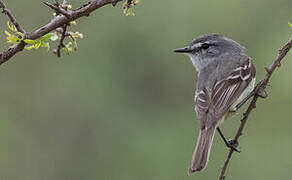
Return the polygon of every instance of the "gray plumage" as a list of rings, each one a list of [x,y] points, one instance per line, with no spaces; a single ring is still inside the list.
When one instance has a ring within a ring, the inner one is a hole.
[[[245,48],[236,42],[221,35],[215,34],[201,36],[195,39],[186,47],[174,51],[187,54],[190,58],[194,66],[198,72],[198,77],[196,91],[194,100],[196,113],[199,121],[199,129],[200,131],[189,169],[189,173],[202,170],[207,164],[213,139],[217,126],[223,121],[225,117],[231,110],[234,112],[236,103],[245,97],[252,89],[254,85],[255,73],[255,69],[249,57],[245,53]]]

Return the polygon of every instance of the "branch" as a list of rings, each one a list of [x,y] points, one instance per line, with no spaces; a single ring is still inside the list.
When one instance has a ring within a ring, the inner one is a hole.
[[[26,33],[24,29],[19,25],[15,18],[12,14],[6,7],[4,3],[0,0],[0,7],[3,11],[2,12],[8,15],[8,16],[11,21],[15,26],[19,32],[25,33],[25,34],[25,38],[28,39],[35,40],[56,29],[65,25],[66,25],[72,21],[80,18],[84,16],[89,16],[93,11],[106,5],[111,4],[114,6],[119,2],[123,0],[93,0],[79,8],[75,10],[70,11],[66,11],[67,16],[61,13],[61,14],[55,17],[47,24],[41,27],[30,33]],[[24,49],[24,48],[27,44],[22,41],[15,46],[0,54],[0,65],[6,62],[16,54]],[[58,3],[58,1],[56,0],[53,2]]]
[[[7,9],[5,4],[1,1],[0,2],[0,8],[2,8],[2,13],[6,14],[9,18],[10,20],[15,26],[18,31],[24,34],[25,32],[25,31],[19,24],[14,16],[9,9]]]
[[[61,49],[65,47],[65,46],[63,42],[66,36],[67,25],[65,25],[61,28],[62,30],[62,31],[58,46],[56,50],[56,53],[57,57],[61,57]]]
[[[68,10],[63,9],[59,4],[59,6],[51,4],[47,2],[43,2],[45,5],[51,8],[57,12],[59,14],[61,14],[65,16],[69,19],[71,19],[71,16],[69,12],[66,11]]]
[[[254,90],[255,94],[247,109],[243,115],[240,126],[233,140],[234,143],[238,144],[238,140],[242,133],[248,118],[253,109],[256,108],[256,103],[258,99],[262,93],[265,89],[269,82],[270,78],[277,67],[280,67],[281,63],[281,61],[292,47],[292,39],[290,39],[288,43],[280,50],[278,55],[274,62],[268,67],[264,67],[267,73],[262,81],[260,81],[257,85]],[[218,180],[224,180],[227,167],[234,151],[233,149],[230,149],[226,160],[224,164],[219,177]]]

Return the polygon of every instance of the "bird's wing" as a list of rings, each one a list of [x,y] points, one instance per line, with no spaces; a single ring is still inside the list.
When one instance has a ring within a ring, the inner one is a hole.
[[[196,91],[195,98],[195,102],[194,100],[195,105],[195,109],[197,116],[198,119],[200,124],[200,129],[205,129],[208,125],[209,127],[210,123],[208,123],[208,119],[209,121],[214,118],[207,118],[213,114],[213,113],[209,111],[212,110],[211,105],[212,104],[211,101],[209,94],[206,88],[203,88],[201,91],[197,92]]]
[[[199,119],[201,123],[201,129],[208,125],[215,123],[221,119],[228,111],[232,105],[239,97],[255,76],[255,69],[250,59],[247,59],[244,63],[238,66],[226,77],[220,80],[216,80],[210,94],[206,89],[202,89],[200,92],[196,92],[195,101],[195,110]],[[212,119],[208,118],[210,112],[212,115]],[[213,122],[206,122],[211,121]]]

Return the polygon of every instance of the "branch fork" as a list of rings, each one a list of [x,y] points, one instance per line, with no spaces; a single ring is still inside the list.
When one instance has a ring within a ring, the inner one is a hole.
[[[65,16],[69,19],[73,18],[72,17],[72,16],[69,10],[67,10],[67,6],[64,4],[60,5],[57,3],[56,2],[54,6],[53,4],[47,2],[43,2],[44,4],[54,10],[56,10],[54,11],[58,14],[56,15],[61,14]]]
[[[48,33],[66,25],[70,24],[70,22],[85,16],[87,16],[94,11],[106,5],[110,4],[114,5],[123,0],[92,0],[88,3],[74,10],[67,10],[67,0],[63,0],[61,5],[58,0],[54,0],[54,4],[44,2],[45,5],[56,11],[61,15],[55,17],[48,23],[30,33],[26,33],[26,31],[21,27],[16,19],[10,11],[6,7],[4,3],[0,0],[0,7],[4,13],[8,16],[9,20],[14,24],[18,31],[24,34],[26,39],[35,40],[47,34]],[[10,48],[4,52],[0,53],[0,65],[6,62],[19,52],[21,52],[27,44],[22,41],[12,48]]]

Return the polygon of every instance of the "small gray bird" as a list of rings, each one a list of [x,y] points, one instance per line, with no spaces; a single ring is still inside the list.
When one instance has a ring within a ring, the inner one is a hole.
[[[199,121],[199,134],[195,149],[192,158],[189,173],[199,171],[205,168],[207,164],[214,135],[217,128],[231,112],[235,112],[238,108],[237,105],[251,93],[254,87],[255,81],[255,68],[250,58],[245,53],[245,48],[233,40],[218,34],[211,34],[201,36],[195,39],[186,47],[174,50],[176,53],[183,53],[189,56],[192,63],[198,73],[197,86],[196,88],[194,101],[196,114]],[[233,146],[227,146],[231,148]]]

